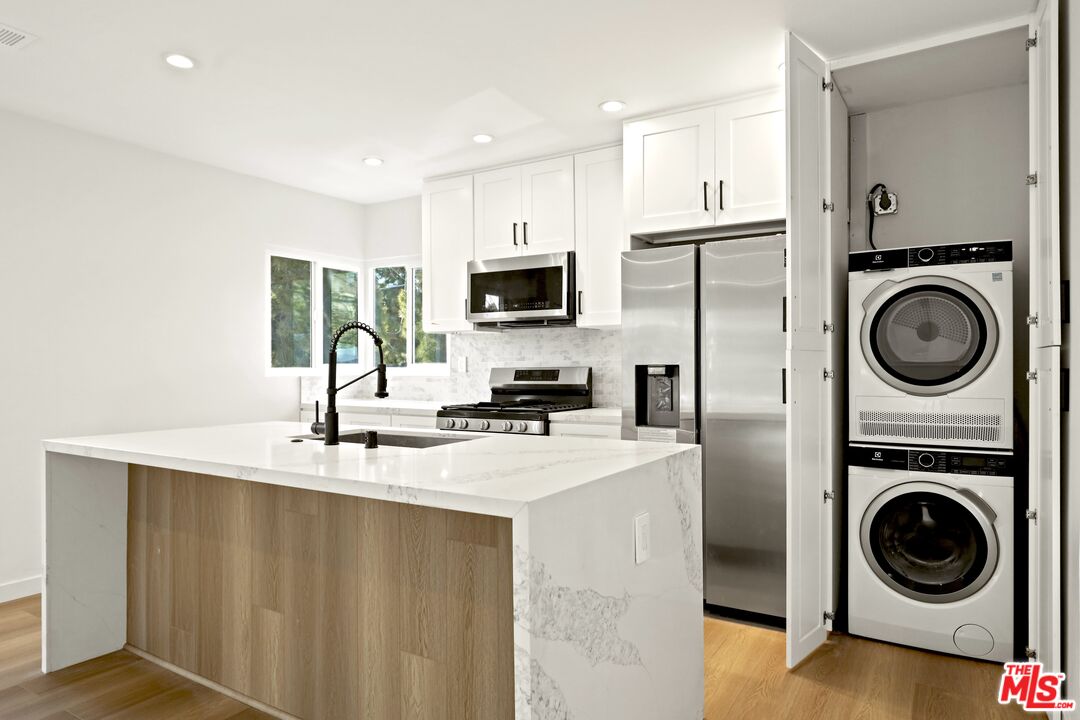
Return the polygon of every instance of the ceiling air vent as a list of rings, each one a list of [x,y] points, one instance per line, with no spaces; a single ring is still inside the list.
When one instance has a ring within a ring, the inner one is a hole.
[[[0,48],[13,49],[21,49],[38,38],[29,33],[17,29],[8,25],[0,23]]]

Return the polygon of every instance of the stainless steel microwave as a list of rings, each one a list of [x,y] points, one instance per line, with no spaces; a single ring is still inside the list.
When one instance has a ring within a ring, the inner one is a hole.
[[[575,317],[575,254],[571,252],[512,257],[468,262],[467,320],[480,325],[495,325],[504,327],[573,324]]]

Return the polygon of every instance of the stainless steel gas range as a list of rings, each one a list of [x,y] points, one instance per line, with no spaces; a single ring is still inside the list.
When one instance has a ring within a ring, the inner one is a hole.
[[[492,433],[509,433],[539,435],[548,435],[549,415],[559,412],[592,407],[592,373],[590,367],[524,367],[520,368],[492,368],[489,380],[491,395],[490,401],[468,404],[444,406],[437,414],[437,428],[443,430],[459,430]]]

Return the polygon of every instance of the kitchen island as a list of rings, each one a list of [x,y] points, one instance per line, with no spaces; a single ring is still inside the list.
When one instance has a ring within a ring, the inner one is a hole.
[[[487,436],[425,449],[294,441],[307,430],[301,423],[277,422],[46,441],[45,562],[43,669],[46,673],[125,647],[286,718],[601,718],[699,720],[703,709],[703,671],[700,453],[698,447],[563,437]]]

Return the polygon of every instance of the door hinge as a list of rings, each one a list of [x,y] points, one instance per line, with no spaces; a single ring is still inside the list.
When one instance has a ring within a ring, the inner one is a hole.
[[[834,491],[826,490],[823,495],[823,502],[827,502],[835,499],[836,495]]]
[[[1038,172],[1026,175],[1025,180],[1025,186],[1037,186],[1038,182]]]
[[[1039,323],[1039,316],[1037,312],[1031,315],[1028,315],[1026,319],[1027,325],[1031,326],[1038,327]]]
[[[835,325],[827,321],[823,321],[823,333],[827,334],[828,333],[835,332]]]
[[[1024,515],[1025,519],[1035,521],[1037,525],[1038,513],[1036,509],[1027,509]]]
[[[1025,647],[1024,652],[1025,657],[1031,660],[1037,659],[1037,652],[1035,648]]]
[[[834,212],[834,203],[830,203],[825,199],[823,199],[822,204],[823,212]]]
[[[834,85],[833,81],[827,81],[823,76],[822,81],[822,88],[823,92],[831,91],[834,89]]]
[[[1033,382],[1038,382],[1038,371],[1036,370],[1026,372],[1026,379]]]
[[[1033,48],[1037,47],[1038,43],[1038,36],[1037,31],[1034,37],[1026,38],[1025,41],[1025,51],[1028,51]]]
[[[835,620],[835,612],[827,610],[823,612],[823,622],[829,622]]]
[[[823,378],[825,381],[830,380],[835,378],[835,372],[827,369],[823,369]]]

